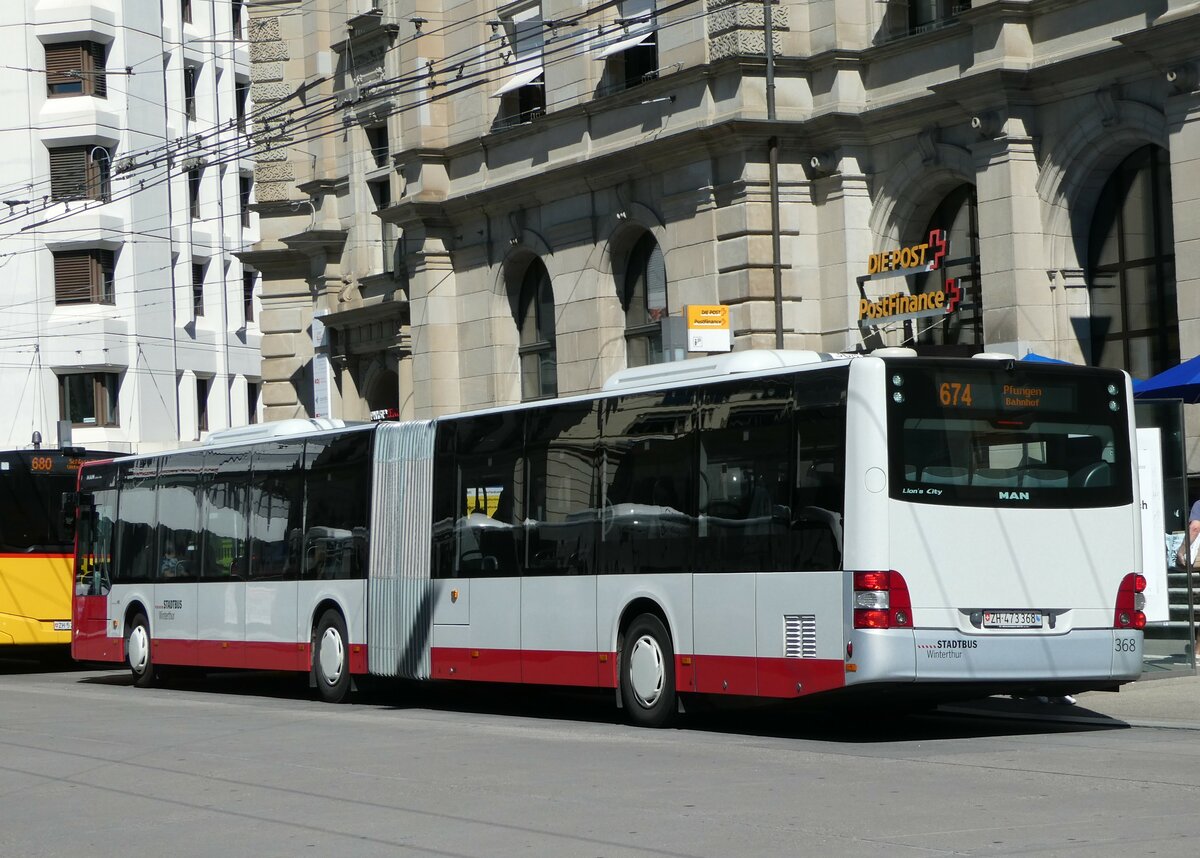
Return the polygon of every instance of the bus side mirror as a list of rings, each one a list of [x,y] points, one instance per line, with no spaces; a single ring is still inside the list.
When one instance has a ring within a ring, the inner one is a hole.
[[[83,492],[64,492],[62,496],[60,522],[64,537],[68,539],[73,538],[78,520],[94,510],[94,497],[91,493]]]
[[[65,532],[69,533],[73,532],[75,525],[79,508],[80,493],[76,492],[64,492],[62,495],[61,508],[61,524]]]

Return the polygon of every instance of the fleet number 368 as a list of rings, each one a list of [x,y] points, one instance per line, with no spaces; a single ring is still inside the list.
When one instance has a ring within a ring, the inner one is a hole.
[[[1116,637],[1115,640],[1115,652],[1135,652],[1137,648],[1137,643],[1135,638]]]

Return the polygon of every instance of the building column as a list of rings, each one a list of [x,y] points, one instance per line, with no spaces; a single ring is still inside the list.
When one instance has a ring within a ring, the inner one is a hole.
[[[1030,351],[1071,360],[1080,360],[1079,346],[1073,342],[1059,285],[1049,274],[1045,262],[1041,209],[1037,190],[1038,168],[1033,140],[1025,116],[1011,115],[1002,120],[995,137],[989,137],[974,146],[982,292],[984,339],[987,348],[1020,356]],[[975,126],[987,134],[990,120],[983,116]]]
[[[1200,68],[1192,63],[1167,72],[1167,79],[1171,89],[1166,105],[1171,177],[1172,209],[1180,357],[1184,361],[1200,353]],[[1187,472],[1194,474],[1200,471],[1200,437],[1194,430],[1200,420],[1200,405],[1185,405],[1185,420],[1193,429],[1186,433]]]
[[[418,420],[461,411],[459,319],[457,286],[450,251],[450,238],[447,230],[433,228],[419,220],[403,223],[407,252],[406,263],[410,272],[409,293],[412,340],[411,386],[413,405],[410,413]]]
[[[857,277],[865,273],[872,244],[870,221],[872,206],[868,177],[862,168],[859,154],[844,152],[813,156],[810,166],[813,172],[812,194],[819,237],[815,258],[819,259],[821,293],[800,304],[801,317],[800,330],[820,335],[804,338],[802,347],[828,351],[853,351],[864,343],[858,324],[859,291]],[[889,340],[885,345],[899,345]]]

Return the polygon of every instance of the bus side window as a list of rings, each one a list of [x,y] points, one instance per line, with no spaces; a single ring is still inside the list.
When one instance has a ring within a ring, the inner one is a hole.
[[[601,574],[690,572],[696,532],[695,445],[695,390],[680,389],[661,393],[627,395],[604,401],[602,444],[603,464],[600,521],[601,536],[598,569]]]
[[[157,464],[137,462],[125,466],[119,494],[120,516],[116,524],[116,546],[113,579],[115,583],[131,583],[153,581],[157,574],[155,553],[156,541],[154,537],[157,519],[156,513],[155,482],[157,474]]]
[[[801,570],[830,570],[840,568],[842,555],[842,521],[845,493],[845,407],[843,403],[815,408],[798,407],[795,422],[797,441],[796,486],[793,497],[793,529],[792,533],[794,568]]]
[[[524,414],[510,414],[462,418],[456,424],[455,477],[459,495],[452,535],[453,542],[454,574],[466,577],[510,577],[520,575],[523,550],[523,528],[517,525],[524,517],[525,498],[524,455]]]
[[[598,527],[595,450],[599,433],[598,405],[594,402],[549,407],[531,416],[528,426],[526,451],[529,480],[529,498],[524,523],[526,544],[525,573],[548,575],[593,575]]]
[[[432,508],[431,575],[434,579],[456,577],[455,556],[455,522],[459,516],[456,468],[454,454],[457,422],[446,421],[436,424],[434,466]]]
[[[250,490],[250,555],[248,576],[254,579],[281,580],[296,580],[299,576],[302,527],[303,523],[303,474],[302,470],[303,440],[279,443],[254,451],[252,459],[252,478]]]
[[[204,567],[200,575],[206,578],[245,578],[248,571],[248,511],[250,464],[249,451],[226,452],[209,452],[205,468],[212,474],[204,489]]]
[[[697,571],[726,572],[766,572],[787,570],[791,561],[788,549],[792,516],[789,504],[790,439],[793,407],[791,378],[746,380],[715,385],[705,391],[701,409],[700,444],[700,498],[698,528]]]
[[[302,579],[353,579],[366,577],[368,515],[370,478],[370,432],[353,432],[343,435],[309,440],[305,452],[305,524],[303,558],[300,574]]]
[[[114,523],[116,512],[117,491],[113,488],[106,488],[84,494],[79,506],[78,519],[78,554],[76,560],[76,595],[98,596],[107,594],[111,588],[111,566]]]
[[[203,464],[203,452],[191,451],[175,455],[162,463],[157,484],[157,542],[159,550],[156,576],[161,580],[194,579],[199,573],[203,553],[199,534]]]

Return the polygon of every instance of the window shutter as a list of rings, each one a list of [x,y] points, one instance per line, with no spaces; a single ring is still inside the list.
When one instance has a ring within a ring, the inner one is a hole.
[[[103,249],[92,252],[95,264],[93,278],[93,300],[99,303],[111,304],[115,302],[114,285],[115,259],[113,251]]]
[[[48,91],[53,94],[56,88],[72,84],[81,84],[81,78],[70,75],[71,71],[84,71],[82,43],[65,43],[45,46]]]
[[[107,98],[106,67],[106,50],[104,45],[88,41],[86,45],[90,60],[89,68],[90,74],[84,82],[85,86],[85,91],[102,98]]]
[[[92,299],[92,286],[93,262],[92,253],[88,251],[72,251],[54,254],[55,298],[56,304],[69,304],[90,303]]]
[[[87,154],[84,147],[65,147],[49,150],[51,178],[51,198],[56,200],[81,198],[85,195],[87,178]]]
[[[661,248],[655,243],[647,261],[646,272],[646,285],[647,309],[651,319],[656,320],[667,315],[667,284],[664,258]]]

